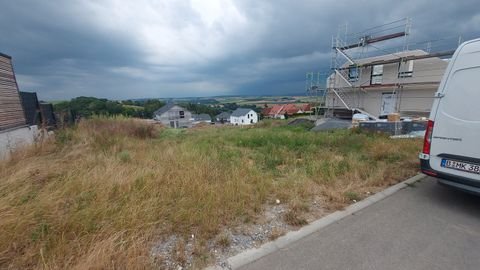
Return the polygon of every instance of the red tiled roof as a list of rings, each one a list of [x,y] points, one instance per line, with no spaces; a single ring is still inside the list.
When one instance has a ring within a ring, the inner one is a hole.
[[[285,114],[289,115],[293,115],[298,113],[299,112],[299,108],[296,105],[292,104],[286,104],[284,107]]]
[[[277,115],[281,115],[284,114],[284,110],[283,109],[285,105],[274,105],[271,109],[269,113],[269,115],[273,116]]]
[[[311,105],[309,104],[304,104],[300,106],[301,111],[303,112],[307,112],[312,110]]]
[[[290,116],[296,114],[311,111],[311,105],[309,104],[276,104],[271,107],[265,108],[262,111],[263,114],[266,115],[273,117],[281,115],[286,115]]]

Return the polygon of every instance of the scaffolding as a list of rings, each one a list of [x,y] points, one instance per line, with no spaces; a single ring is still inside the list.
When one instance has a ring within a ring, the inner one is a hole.
[[[391,93],[395,98],[395,109],[398,113],[401,97],[397,99],[397,91],[401,90],[406,85],[412,83],[407,80],[407,76],[400,76],[404,68],[410,64],[413,66],[413,60],[425,59],[434,57],[443,58],[453,56],[454,48],[461,42],[461,38],[455,42],[455,46],[438,45],[449,38],[412,43],[409,39],[412,25],[411,19],[405,18],[399,20],[366,29],[360,32],[348,33],[348,24],[339,27],[336,35],[332,37],[331,46],[332,50],[331,71],[326,79],[325,104],[325,116],[327,117],[335,115],[335,111],[340,109],[348,111],[352,114],[358,112],[366,115],[373,120],[377,119],[374,113],[365,111],[360,103],[360,96],[368,95],[367,90],[371,87],[375,87],[372,82],[375,71],[377,67],[383,75],[383,64],[399,63],[399,77],[388,85],[380,83],[383,88],[391,88]],[[370,59],[386,55],[390,57],[373,61],[361,61],[366,58]],[[420,49],[426,53],[420,54],[405,53]],[[334,102],[327,102],[326,98],[331,96]],[[370,74],[362,74],[368,69]]]
[[[306,72],[305,90],[307,94],[310,98],[310,100],[314,100],[313,113],[314,119],[318,119],[321,113],[323,113],[320,109],[325,107],[325,103],[326,95],[327,91],[325,77],[326,79],[329,73],[315,72]]]

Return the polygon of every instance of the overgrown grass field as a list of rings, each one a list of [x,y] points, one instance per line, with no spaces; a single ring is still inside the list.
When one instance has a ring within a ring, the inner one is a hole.
[[[210,252],[205,244],[227,226],[253,222],[258,218],[265,206],[272,204],[278,199],[290,209],[284,218],[291,223],[303,224],[302,214],[309,211],[309,201],[320,198],[323,207],[333,211],[365,196],[366,192],[375,192],[415,174],[417,170],[417,155],[422,143],[418,140],[392,140],[385,136],[369,134],[346,130],[314,134],[302,126],[292,127],[266,121],[252,128],[227,127],[184,130],[163,129],[134,120],[98,118],[81,122],[77,127],[58,132],[55,139],[14,154],[11,159],[0,163],[0,268],[95,269],[139,269],[161,267],[162,259],[151,255],[152,245],[166,236],[174,234],[187,237],[195,234],[194,267],[204,266],[208,261]]]

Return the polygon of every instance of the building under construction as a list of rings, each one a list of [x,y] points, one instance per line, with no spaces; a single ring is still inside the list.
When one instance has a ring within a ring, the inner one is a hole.
[[[307,91],[312,94],[324,93],[324,107],[326,116],[351,117],[353,113],[364,113],[372,119],[382,118],[393,113],[398,113],[402,116],[415,117],[423,117],[428,115],[433,102],[434,96],[448,63],[448,59],[452,56],[459,42],[458,38],[413,43],[409,39],[411,24],[409,18],[397,21],[367,29],[363,31],[351,34],[345,29],[332,38],[332,54],[331,71],[325,79],[325,87],[319,85],[323,81],[319,76],[314,84],[313,75],[307,74]]]

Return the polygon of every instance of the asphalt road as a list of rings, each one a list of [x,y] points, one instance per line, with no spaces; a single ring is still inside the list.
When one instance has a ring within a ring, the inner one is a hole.
[[[284,248],[243,267],[242,270],[253,269],[340,269],[371,270],[406,269],[410,270],[421,269],[480,269],[480,198],[438,185],[434,178],[426,177],[412,187],[406,188],[383,200],[339,221]]]

